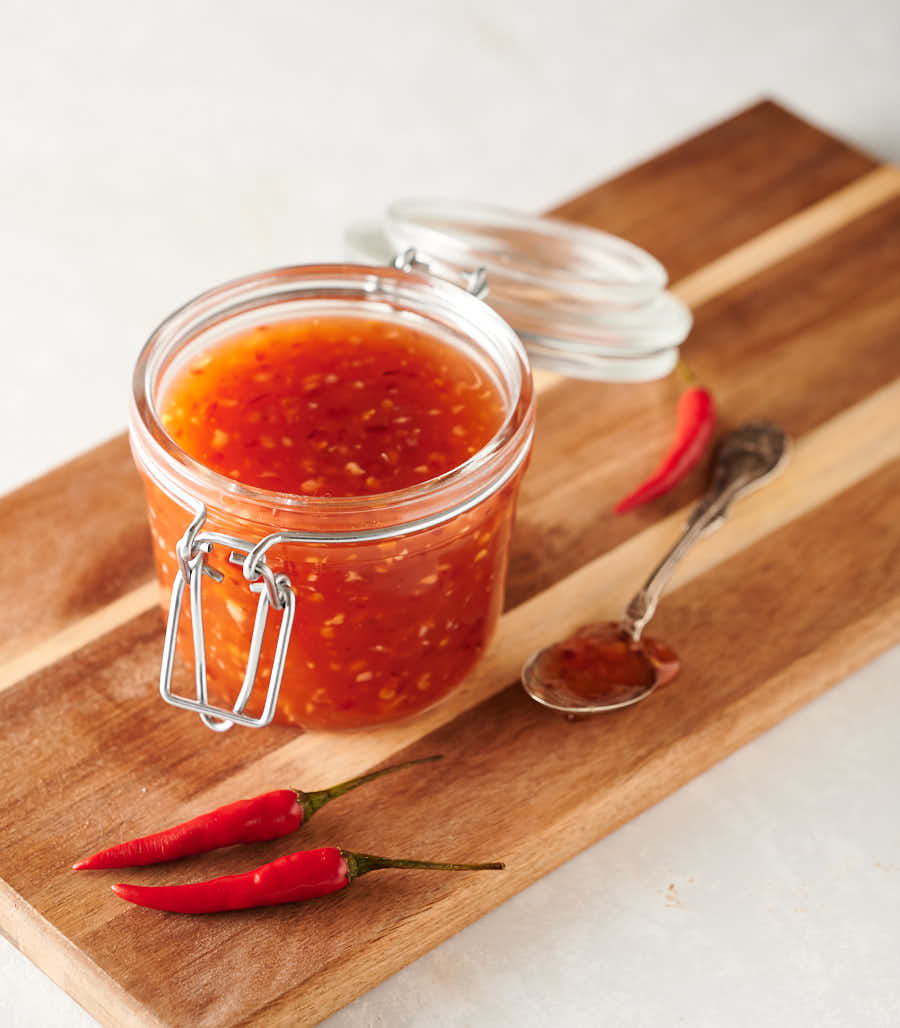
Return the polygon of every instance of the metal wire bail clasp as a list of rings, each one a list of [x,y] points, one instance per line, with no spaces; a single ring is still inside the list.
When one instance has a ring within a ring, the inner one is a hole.
[[[251,727],[263,727],[273,721],[295,613],[295,597],[289,578],[284,574],[275,575],[266,562],[264,541],[255,544],[216,532],[200,532],[208,514],[202,506],[176,547],[178,569],[173,584],[160,675],[160,694],[168,704],[198,712],[205,725],[215,731],[226,731],[235,723]],[[202,583],[205,576],[222,583],[224,576],[206,563],[206,558],[216,544],[230,548],[229,562],[242,567],[251,591],[259,595],[246,670],[239,694],[231,710],[208,703],[206,654],[202,609]],[[171,691],[176,639],[186,585],[189,590],[195,668],[196,700],[178,696]],[[283,612],[264,707],[258,718],[252,718],[243,713],[255,686],[262,644],[270,607]]]

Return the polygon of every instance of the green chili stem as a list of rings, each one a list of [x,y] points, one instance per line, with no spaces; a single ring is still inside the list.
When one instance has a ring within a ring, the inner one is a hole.
[[[505,864],[501,862],[477,863],[445,863],[426,861],[386,858],[374,855],[342,851],[348,866],[348,873],[351,880],[374,870],[393,868],[423,869],[455,871],[504,870]]]
[[[443,755],[437,754],[400,763],[355,777],[327,789],[310,792],[296,790],[298,801],[304,806],[304,822],[323,806],[331,800],[362,785],[393,772],[422,764],[441,760]]]
[[[695,387],[700,384],[695,374],[683,358],[679,357],[676,366],[676,372],[682,379],[685,384],[689,387]]]

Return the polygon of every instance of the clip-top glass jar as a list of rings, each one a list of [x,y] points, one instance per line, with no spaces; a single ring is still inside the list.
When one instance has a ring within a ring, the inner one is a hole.
[[[158,576],[168,596],[169,620],[160,686],[168,702],[199,712],[209,727],[221,730],[234,724],[261,725],[275,719],[311,728],[338,729],[372,725],[410,716],[436,703],[461,682],[486,648],[501,613],[509,540],[519,486],[532,443],[534,414],[531,374],[522,344],[507,323],[478,297],[480,282],[468,290],[435,277],[409,255],[393,267],[330,265],[289,267],[247,277],[201,294],[162,323],[144,347],[135,369],[130,428],[131,449],[146,486]],[[456,467],[395,491],[343,497],[277,492],[235,480],[190,456],[166,429],[159,402],[171,382],[236,337],[273,325],[347,318],[413,329],[464,355],[488,379],[502,402],[502,422],[490,440]],[[177,695],[171,686],[175,644],[195,671],[196,697]]]

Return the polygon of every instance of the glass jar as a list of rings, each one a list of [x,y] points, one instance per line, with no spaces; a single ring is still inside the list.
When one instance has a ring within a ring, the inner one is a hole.
[[[509,538],[521,479],[533,439],[534,406],[531,373],[521,342],[506,322],[471,291],[433,276],[409,258],[398,268],[344,264],[289,267],[242,278],[200,295],[162,322],[142,350],[134,373],[130,423],[131,450],[146,487],[156,564],[170,614],[160,687],[167,701],[199,712],[209,727],[221,730],[235,723],[262,725],[273,719],[329,731],[378,724],[414,715],[445,697],[465,676],[487,647],[501,613]],[[436,478],[399,491],[349,498],[282,494],[244,485],[209,469],[184,452],[164,428],[157,405],[167,381],[201,351],[265,323],[349,315],[409,325],[463,351],[491,377],[503,400],[505,419],[491,441],[461,465]],[[195,672],[196,698],[176,694],[171,685],[174,645]]]

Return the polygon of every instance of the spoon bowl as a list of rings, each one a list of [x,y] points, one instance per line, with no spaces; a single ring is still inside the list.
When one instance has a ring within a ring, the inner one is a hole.
[[[643,700],[658,687],[667,684],[679,673],[680,663],[674,652],[662,642],[649,637],[634,643],[619,621],[584,626],[563,641],[536,651],[526,662],[522,670],[522,682],[530,697],[547,708],[571,715],[586,715],[624,708]]]

